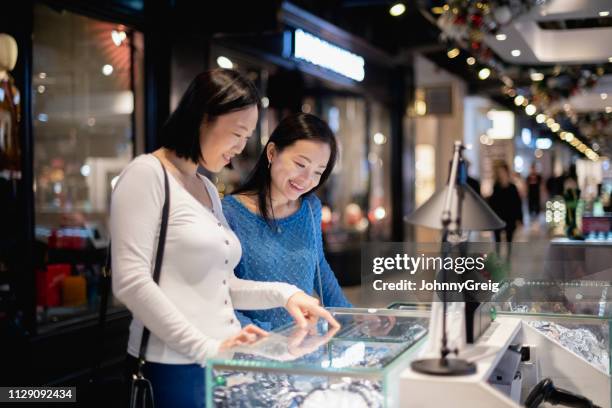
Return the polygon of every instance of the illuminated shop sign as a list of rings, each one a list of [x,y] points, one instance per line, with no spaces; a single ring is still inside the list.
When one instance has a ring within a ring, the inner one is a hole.
[[[296,29],[294,43],[294,57],[327,69],[357,81],[363,81],[365,74],[364,65],[365,63],[364,58],[319,38],[300,29]]]

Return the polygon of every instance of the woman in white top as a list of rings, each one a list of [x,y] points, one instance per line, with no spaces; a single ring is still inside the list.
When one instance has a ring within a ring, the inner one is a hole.
[[[124,169],[113,192],[111,210],[113,289],[115,296],[127,306],[134,316],[130,329],[128,354],[137,358],[144,324],[150,331],[144,375],[152,382],[156,407],[204,407],[204,367],[206,359],[235,346],[252,342],[267,333],[252,325],[242,329],[233,309],[262,309],[284,306],[301,327],[323,316],[334,327],[339,326],[329,313],[318,305],[318,301],[288,283],[260,282],[237,279],[233,271],[242,256],[240,243],[224,218],[217,190],[212,182],[196,172],[199,165],[212,172],[218,172],[243,150],[257,123],[260,98],[254,85],[235,71],[218,69],[205,72],[197,76],[162,129],[162,147],[151,154],[139,156]],[[170,205],[164,256],[159,285],[153,281],[152,274],[160,228],[161,212],[165,196],[162,163],[168,173]]]

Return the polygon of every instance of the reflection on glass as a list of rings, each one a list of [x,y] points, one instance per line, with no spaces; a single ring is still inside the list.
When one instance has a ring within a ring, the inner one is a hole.
[[[134,60],[142,57],[140,45],[141,37],[124,26],[103,22],[64,11],[60,13],[38,2],[34,8],[33,53],[33,110],[36,237],[40,245],[37,276],[37,303],[39,307],[39,322],[56,321],[95,309],[98,297],[97,282],[107,243],[106,229],[112,185],[123,168],[134,155],[134,127],[133,123],[135,107],[134,83],[140,81],[140,75],[134,69]]]
[[[586,315],[604,317],[611,316],[610,306],[612,302],[612,287],[610,282],[600,281],[588,281],[584,280],[564,282],[558,281],[517,278],[502,282],[499,293],[494,297],[497,309],[501,311],[525,314],[538,314],[542,313]]]

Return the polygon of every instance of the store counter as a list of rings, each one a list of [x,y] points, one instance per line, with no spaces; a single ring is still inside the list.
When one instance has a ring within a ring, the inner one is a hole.
[[[462,350],[459,357],[475,362],[477,369],[476,374],[454,377],[432,376],[415,373],[410,367],[411,361],[426,355],[430,312],[414,304],[401,310],[383,309],[331,309],[343,328],[330,334],[325,323],[321,321],[315,331],[301,332],[290,326],[276,332],[252,346],[240,349],[227,359],[210,359],[207,366],[207,407],[438,407],[520,407],[536,385],[546,378],[550,378],[556,387],[587,398],[600,407],[611,407],[610,337],[612,328],[608,317],[598,316],[546,313],[534,313],[524,307],[504,311],[499,305],[490,310],[491,324],[477,340]],[[540,306],[533,310],[546,310]]]
[[[425,338],[429,321],[428,312],[391,310],[385,309],[332,309],[334,316],[342,325],[341,329],[328,338],[327,322],[320,321],[315,330],[306,333],[296,329],[293,325],[272,333],[254,345],[237,351],[231,358],[209,360],[207,364],[207,407],[214,407],[374,407],[397,406],[398,384],[399,374],[407,367]]]

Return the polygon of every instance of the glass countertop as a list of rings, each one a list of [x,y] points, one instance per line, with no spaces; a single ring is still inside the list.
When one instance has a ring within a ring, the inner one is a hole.
[[[214,364],[246,367],[296,368],[322,370],[355,370],[376,371],[384,369],[405,351],[409,349],[426,335],[429,319],[429,312],[408,311],[381,309],[329,309],[341,325],[340,329],[331,329],[325,321],[321,320],[314,326],[308,329],[301,329],[292,324],[275,331],[252,345],[233,349],[234,353],[230,358],[210,360]]]

